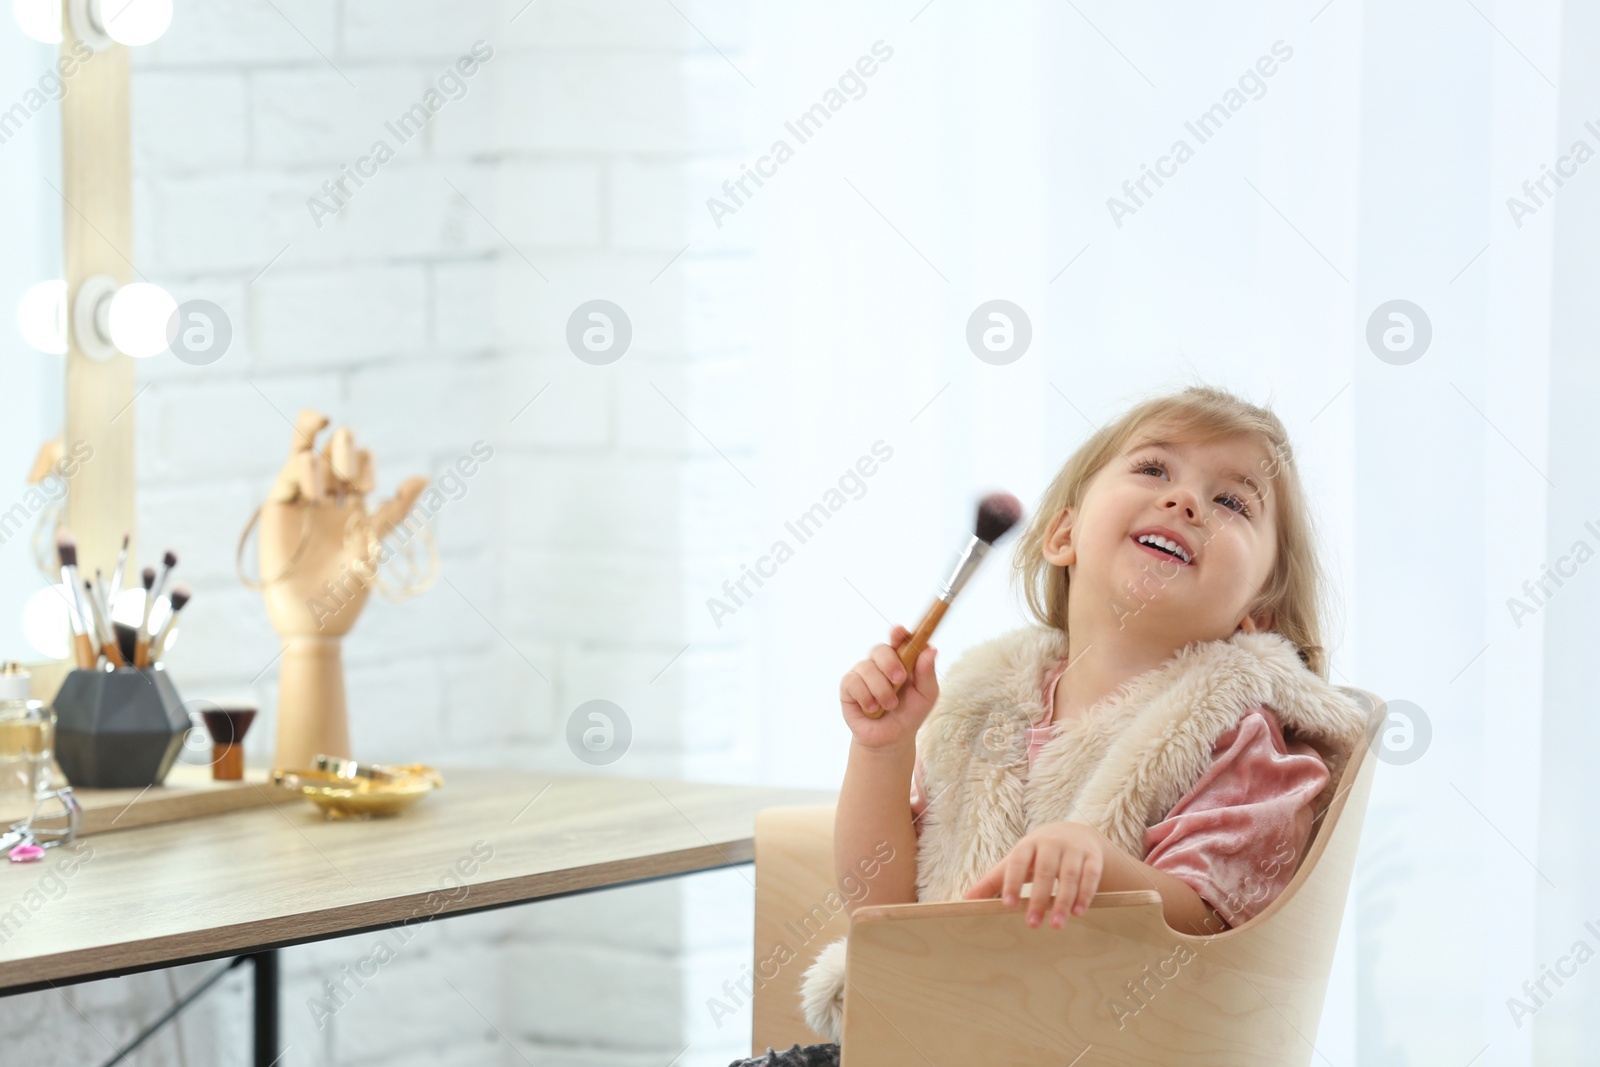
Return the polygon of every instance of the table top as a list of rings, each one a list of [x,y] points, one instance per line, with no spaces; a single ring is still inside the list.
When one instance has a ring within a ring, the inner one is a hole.
[[[750,862],[756,812],[770,806],[833,803],[836,792],[635,778],[574,776],[504,769],[442,769],[446,785],[395,818],[329,821],[300,798],[222,814],[101,833],[52,849],[36,864],[0,864],[0,992],[6,993],[367,931],[384,926]]]

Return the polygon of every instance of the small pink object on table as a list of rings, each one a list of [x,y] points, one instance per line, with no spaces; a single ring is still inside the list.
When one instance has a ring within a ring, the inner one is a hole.
[[[34,862],[42,858],[45,850],[36,844],[21,844],[10,850],[9,857],[11,862],[16,863]]]

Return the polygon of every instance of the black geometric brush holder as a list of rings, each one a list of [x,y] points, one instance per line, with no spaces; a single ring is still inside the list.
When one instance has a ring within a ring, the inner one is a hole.
[[[107,670],[73,669],[64,680],[53,703],[56,718],[55,756],[63,772],[73,786],[88,788],[137,788],[161,783],[178,756],[191,722],[174,685],[164,669],[129,669]]]

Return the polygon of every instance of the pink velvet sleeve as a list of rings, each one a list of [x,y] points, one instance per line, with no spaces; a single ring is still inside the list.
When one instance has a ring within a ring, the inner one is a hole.
[[[1287,742],[1275,713],[1263,704],[1243,715],[1237,724],[1218,738],[1213,748],[1213,762],[1164,819],[1148,828],[1144,837],[1145,862],[1186,882],[1233,927],[1261,912],[1283,889],[1296,871],[1311,833],[1313,802],[1329,781],[1329,769],[1313,747],[1303,742]]]

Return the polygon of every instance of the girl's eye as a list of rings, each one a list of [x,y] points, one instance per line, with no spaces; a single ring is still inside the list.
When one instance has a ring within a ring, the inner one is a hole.
[[[1235,493],[1229,493],[1217,498],[1221,502],[1231,510],[1248,517],[1252,514],[1246,500]],[[1145,474],[1153,471],[1159,476],[1166,476],[1166,470],[1163,462],[1155,458],[1147,458],[1136,462],[1132,468],[1134,473]]]

